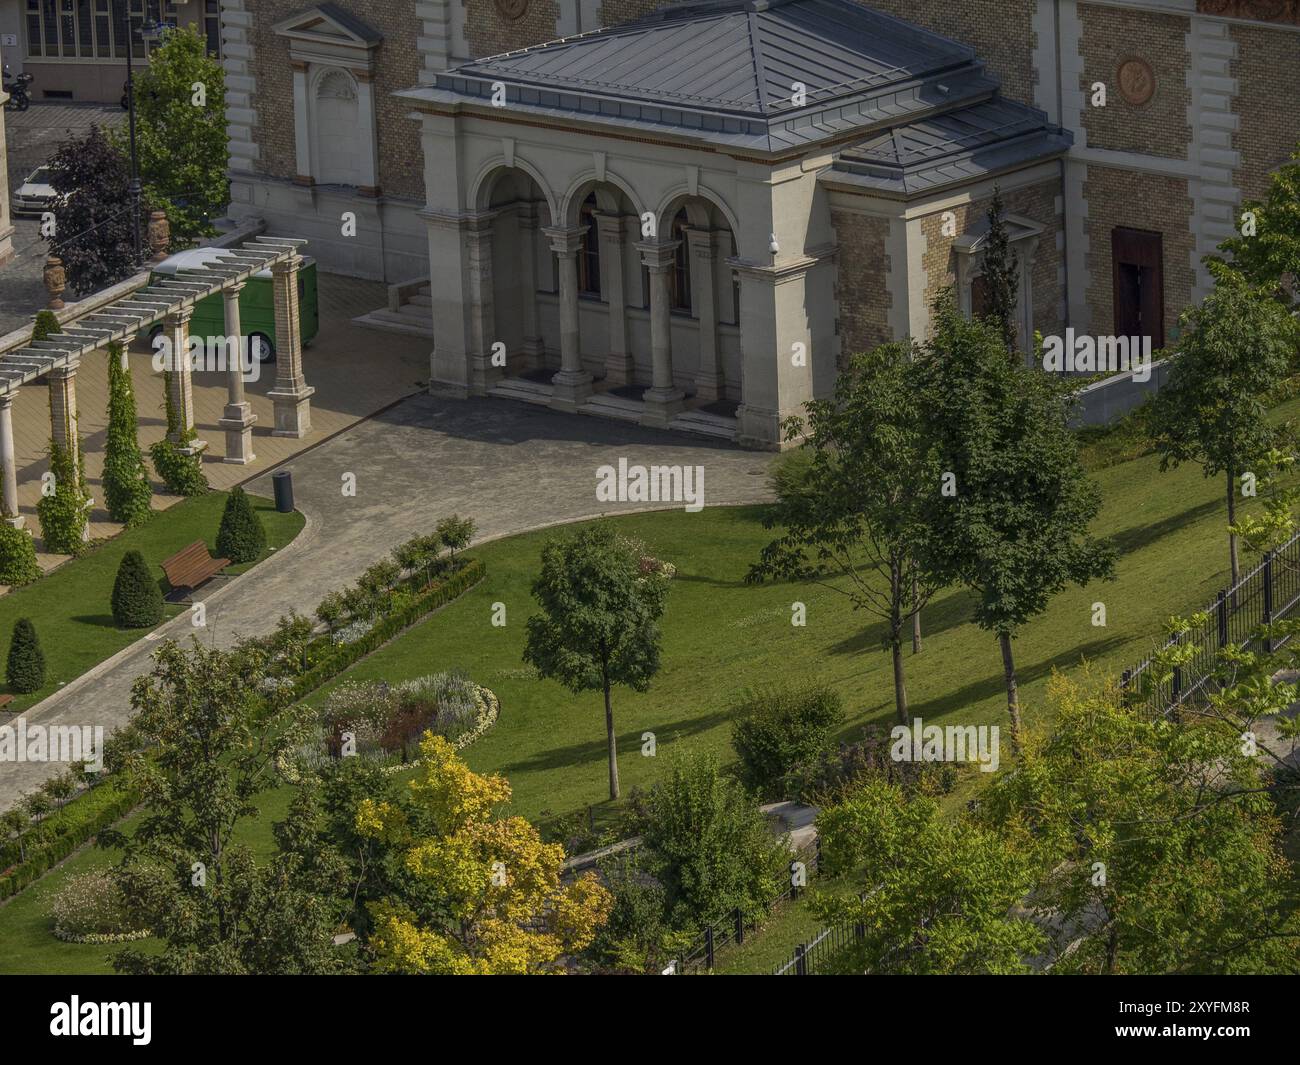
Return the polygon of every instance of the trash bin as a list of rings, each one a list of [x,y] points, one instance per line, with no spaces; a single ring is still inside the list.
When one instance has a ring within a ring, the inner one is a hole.
[[[281,470],[274,473],[272,477],[276,510],[281,513],[288,513],[294,511],[294,503],[292,475],[290,470]]]

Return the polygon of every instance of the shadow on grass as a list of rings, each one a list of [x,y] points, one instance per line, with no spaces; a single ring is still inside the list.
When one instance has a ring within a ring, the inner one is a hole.
[[[1226,555],[1226,507],[1218,500],[1210,500],[1153,523],[1133,525],[1108,537],[1122,556],[1151,546],[1158,540],[1183,529],[1221,510],[1224,512],[1225,532],[1224,538]]]

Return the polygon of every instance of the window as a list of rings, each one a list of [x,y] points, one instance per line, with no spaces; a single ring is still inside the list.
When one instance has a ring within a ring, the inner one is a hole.
[[[679,242],[674,252],[674,260],[671,278],[672,309],[690,314],[693,310],[691,286],[690,259],[690,249],[687,237],[688,220],[684,208],[675,216],[671,230],[671,239]]]
[[[91,59],[125,59],[129,16],[131,36],[134,42],[133,56],[145,59],[147,47],[141,32],[142,22],[166,22],[174,24],[177,9],[173,0],[26,0],[27,54],[31,57],[57,57]],[[205,23],[210,49],[214,32],[219,50],[219,0],[205,0],[208,8]]]
[[[1150,336],[1153,349],[1164,347],[1164,315],[1162,233],[1116,227],[1112,233],[1112,251],[1114,318],[1114,335],[1128,337]]]
[[[594,192],[589,195],[580,208],[579,224],[586,227],[581,239],[578,255],[578,286],[580,294],[597,298],[601,296],[600,252],[599,231],[596,215],[597,205]]]
[[[205,0],[205,9],[203,27],[206,40],[207,50],[210,55],[217,58],[221,58],[220,7],[220,0]]]
[[[971,280],[970,290],[971,316],[975,318],[982,318],[989,313],[987,283],[984,275],[980,274]]]

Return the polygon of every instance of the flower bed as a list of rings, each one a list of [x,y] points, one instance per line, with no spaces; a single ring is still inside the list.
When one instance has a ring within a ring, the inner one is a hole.
[[[129,919],[126,904],[120,888],[105,868],[70,876],[60,888],[50,907],[54,936],[62,941],[76,943],[105,944],[125,942],[146,938],[150,935],[149,929],[131,929],[126,925]]]

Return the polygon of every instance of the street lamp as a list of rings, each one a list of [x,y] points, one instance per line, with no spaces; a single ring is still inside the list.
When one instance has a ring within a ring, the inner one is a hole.
[[[133,67],[134,39],[135,35],[131,20],[128,15],[127,52],[127,94],[131,175],[129,194],[133,207],[133,230],[135,259],[137,266],[143,262],[141,223],[141,210],[142,190],[138,162]],[[160,22],[142,19],[140,25],[140,36],[142,43],[160,40],[164,26]]]

